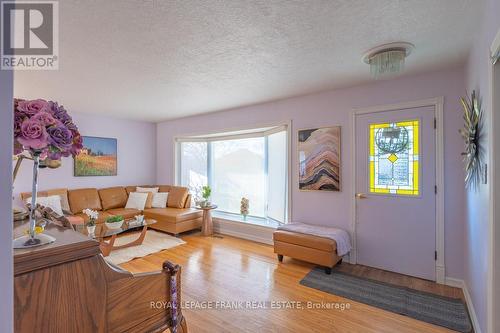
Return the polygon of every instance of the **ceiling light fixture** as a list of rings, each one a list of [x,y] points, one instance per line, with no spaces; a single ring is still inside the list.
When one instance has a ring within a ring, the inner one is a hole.
[[[370,69],[372,76],[376,79],[383,77],[396,75],[403,71],[406,57],[408,57],[414,48],[414,44],[403,42],[397,42],[395,43],[385,44],[372,49],[366,52],[363,56],[362,61],[370,65]]]

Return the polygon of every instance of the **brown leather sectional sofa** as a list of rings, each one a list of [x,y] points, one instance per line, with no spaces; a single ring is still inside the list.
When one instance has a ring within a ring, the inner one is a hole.
[[[167,208],[151,208],[149,199],[144,210],[142,211],[135,209],[125,208],[129,193],[136,191],[136,186],[119,186],[99,189],[95,188],[69,189],[57,189],[38,192],[38,196],[60,195],[62,199],[62,209],[70,214],[81,217],[87,223],[88,217],[81,212],[87,208],[99,211],[98,224],[103,223],[107,217],[115,215],[122,215],[125,219],[132,218],[137,215],[144,214],[146,218],[151,218],[158,221],[149,227],[176,235],[182,232],[200,228],[202,220],[202,212],[198,210],[191,208],[191,196],[187,188],[183,187],[164,185],[138,185],[142,187],[159,187],[159,192],[169,192]],[[24,201],[31,196],[31,192],[21,193],[21,197]]]

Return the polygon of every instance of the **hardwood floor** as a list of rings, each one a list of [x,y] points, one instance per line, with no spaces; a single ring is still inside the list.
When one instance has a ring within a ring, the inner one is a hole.
[[[392,332],[396,333],[409,332],[453,332],[447,329],[399,315],[300,285],[299,281],[311,270],[312,265],[285,257],[284,262],[279,264],[271,246],[226,236],[203,237],[197,233],[181,236],[186,244],[122,264],[123,268],[135,273],[159,270],[166,259],[182,265],[182,302],[197,302],[212,301],[235,302],[298,301],[303,302],[305,309],[182,309],[187,321],[189,332],[322,332]],[[453,297],[463,297],[461,290],[410,277],[357,265],[341,264],[343,271],[442,295]],[[337,302],[350,305],[350,309],[339,310],[309,309],[305,307],[308,301],[322,303]]]

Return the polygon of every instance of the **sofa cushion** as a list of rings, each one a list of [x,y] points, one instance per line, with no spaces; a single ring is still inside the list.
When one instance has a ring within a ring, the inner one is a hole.
[[[108,213],[114,215],[118,215],[122,216],[125,220],[129,219],[133,219],[136,215],[141,215],[142,211],[137,209],[129,208],[114,208],[116,209],[112,209],[105,211]]]
[[[22,192],[20,193],[21,201],[26,202],[26,200],[32,196],[32,192]],[[48,196],[48,195],[47,191],[38,191],[37,193],[37,197],[44,197]]]
[[[96,188],[86,188],[80,189],[68,190],[68,198],[72,214],[82,213],[83,210],[87,208],[100,211],[102,208],[100,198],[98,192]]]
[[[188,194],[184,207],[185,208],[191,208],[192,204],[192,195],[190,194]]]
[[[321,237],[304,234],[280,230],[278,230],[273,233],[273,240],[276,241],[293,244],[301,246],[315,249],[325,251],[332,252],[336,250],[336,242],[330,239]]]
[[[153,198],[155,193],[151,192],[147,192],[148,196],[146,201],[144,209],[145,208],[152,208]],[[139,193],[141,193],[140,191]]]
[[[166,222],[174,223],[199,218],[202,216],[202,212],[199,210],[187,208],[152,208],[144,210],[144,214],[146,218],[151,218],[159,221]]]
[[[124,187],[112,187],[108,188],[105,188],[98,191],[101,201],[102,209],[107,210],[117,208],[121,208],[125,207],[127,200],[127,193]]]
[[[97,212],[99,213],[98,219],[96,220],[96,224],[99,224],[104,223],[107,218],[114,215],[107,212],[101,211]],[[89,221],[89,217],[86,214],[82,213],[76,213],[75,216],[83,218],[85,224]]]
[[[126,186],[125,188],[126,190],[128,196],[131,192],[135,192],[136,190],[136,186]]]
[[[170,192],[171,186],[167,185],[158,185],[157,186],[159,189],[158,193],[159,192]]]
[[[184,187],[172,186],[170,189],[167,204],[168,207],[177,208],[184,208],[186,201],[187,198],[189,193],[188,188]]]

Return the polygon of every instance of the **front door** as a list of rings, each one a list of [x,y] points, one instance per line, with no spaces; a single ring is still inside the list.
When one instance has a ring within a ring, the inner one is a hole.
[[[357,260],[359,264],[431,280],[436,279],[435,262],[436,240],[436,198],[435,189],[436,181],[434,107],[422,107],[407,109],[360,114],[356,115],[356,209]]]

